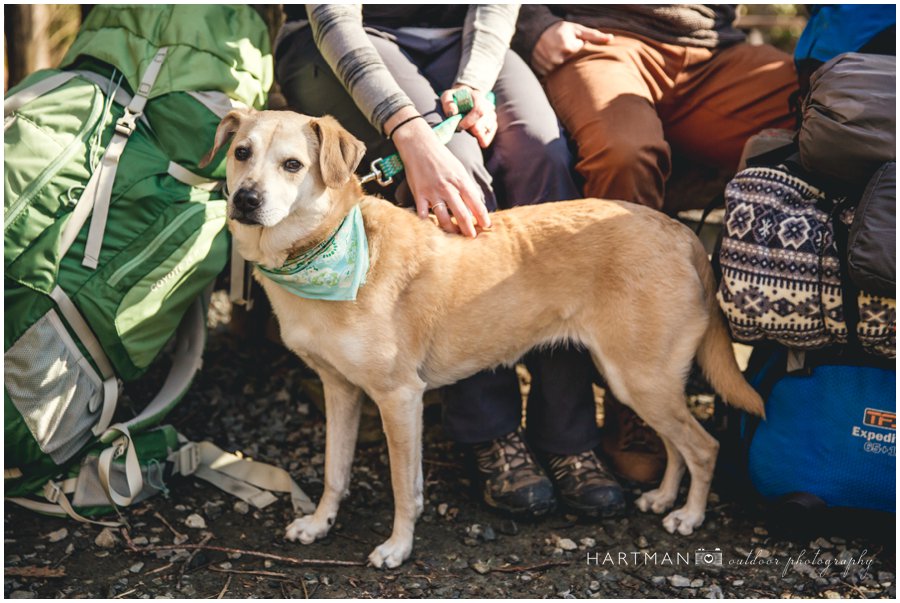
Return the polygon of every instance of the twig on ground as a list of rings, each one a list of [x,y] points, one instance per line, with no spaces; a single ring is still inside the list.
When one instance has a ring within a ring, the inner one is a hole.
[[[551,561],[527,566],[508,566],[493,568],[491,568],[490,572],[512,573],[528,571],[542,571],[554,567],[571,565],[573,561]]]
[[[173,534],[177,540],[186,541],[189,537],[185,534],[179,532],[158,512],[154,512],[154,516],[162,522]]]
[[[353,566],[358,567],[365,566],[365,562],[357,561],[322,559],[307,559],[288,557],[263,552],[200,544],[160,545],[137,546],[129,542],[129,549],[133,552],[142,553],[166,550],[173,550],[182,549],[186,550],[199,549],[259,557],[290,564],[305,566]]]
[[[254,575],[275,578],[281,578],[287,580],[291,580],[290,576],[286,574],[261,570],[256,571],[248,570],[242,570],[226,569],[214,566],[210,566],[208,569],[216,572],[249,575]]]
[[[136,587],[130,590],[119,594],[112,598],[117,599],[124,598],[133,593],[137,591],[139,589]]]
[[[165,565],[147,572],[143,575],[147,576],[165,571],[173,567],[175,564],[170,562]]]
[[[193,550],[183,564],[182,564],[177,582],[177,587],[180,591],[184,575],[190,564],[196,555],[201,549],[198,548]],[[210,532],[204,536],[199,544],[200,546],[207,544],[213,536]]]
[[[305,580],[301,580],[300,582],[304,593],[304,597],[305,599],[309,599],[309,594],[308,590],[306,586]]]
[[[65,568],[54,568],[39,566],[24,566],[22,567],[6,567],[4,570],[4,575],[9,576],[32,578],[64,578],[66,575]]]
[[[226,593],[230,584],[232,577],[231,573],[227,577],[225,584],[222,589],[219,593],[216,598],[218,599],[222,599]]]

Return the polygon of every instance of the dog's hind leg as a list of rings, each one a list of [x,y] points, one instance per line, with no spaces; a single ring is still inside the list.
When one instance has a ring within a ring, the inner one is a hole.
[[[285,537],[290,541],[298,540],[304,544],[309,544],[326,535],[333,524],[342,498],[348,493],[349,483],[361,412],[362,390],[334,373],[319,370],[319,374],[323,382],[325,397],[326,419],[325,485],[323,494],[314,514],[296,519],[287,527]]]
[[[414,386],[405,386],[383,395],[372,395],[379,407],[387,440],[395,509],[392,535],[369,555],[369,562],[376,567],[395,568],[408,558],[412,551],[415,522],[422,505],[421,475],[422,433],[422,419],[424,384]]]
[[[674,502],[683,470],[680,466],[682,459],[690,473],[691,482],[686,506],[672,512],[663,519],[663,526],[671,533],[689,534],[703,523],[708,494],[718,451],[718,442],[706,432],[689,411],[684,394],[684,371],[677,367],[690,365],[678,362],[679,354],[662,355],[658,362],[643,365],[624,361],[614,362],[608,357],[600,358],[595,354],[598,366],[604,373],[614,395],[630,407],[662,437],[667,446],[668,458],[666,472],[658,493],[648,493],[654,500],[642,497],[644,501],[637,504],[656,510],[652,503],[661,508]],[[672,447],[678,454],[672,455]]]
[[[640,387],[631,388],[630,395],[623,398],[655,430],[676,449],[686,464],[691,477],[689,492],[685,506],[672,512],[663,519],[663,526],[671,533],[678,532],[684,535],[692,533],[704,520],[708,495],[719,446],[717,441],[705,431],[689,411],[680,382],[676,380],[667,388],[650,390]],[[681,470],[667,466],[666,476],[672,478],[664,486],[667,490],[659,496],[666,502],[676,496]],[[678,457],[670,454],[668,464],[678,463]]]

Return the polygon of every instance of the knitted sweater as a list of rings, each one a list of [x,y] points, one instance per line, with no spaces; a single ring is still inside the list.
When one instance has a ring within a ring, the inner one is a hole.
[[[513,48],[523,57],[530,61],[534,49],[542,33],[556,22],[566,20],[603,31],[607,29],[632,33],[666,43],[682,45],[715,48],[743,41],[744,34],[732,26],[736,14],[734,5],[708,5],[694,4],[672,5],[612,5],[608,4],[554,5],[524,4],[521,9],[513,44]]]
[[[400,30],[413,27],[418,28],[417,35],[427,35],[428,29],[434,29],[437,35],[446,34],[450,27],[462,32],[463,49],[455,82],[485,91],[493,88],[514,31],[519,5],[435,5],[410,6],[329,4],[325,5],[306,5],[306,16],[294,8],[286,8],[289,23],[284,27],[294,29],[305,23],[301,18],[307,16],[317,46],[325,59],[361,111],[379,131],[383,131],[384,123],[399,109],[413,104],[388,71],[366,34],[364,26],[382,27]]]

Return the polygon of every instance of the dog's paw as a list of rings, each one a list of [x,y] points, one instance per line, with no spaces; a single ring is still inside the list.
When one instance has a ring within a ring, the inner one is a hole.
[[[368,558],[371,565],[377,568],[395,568],[402,564],[410,555],[412,550],[412,540],[407,540],[401,541],[392,537],[380,545],[370,554]]]
[[[698,512],[690,511],[685,507],[672,512],[663,519],[663,526],[669,533],[673,533],[677,532],[683,535],[689,535],[704,522],[705,512]]]
[[[675,501],[675,496],[664,492],[660,489],[656,489],[643,493],[634,503],[640,511],[645,512],[651,511],[657,514],[661,514],[671,508]]]
[[[311,544],[316,540],[325,536],[328,532],[330,528],[330,522],[317,520],[315,514],[296,519],[287,527],[285,534],[285,538],[290,541],[294,541],[298,540],[303,544]]]

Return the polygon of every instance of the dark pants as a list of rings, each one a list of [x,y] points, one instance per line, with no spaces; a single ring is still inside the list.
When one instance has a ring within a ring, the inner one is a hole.
[[[465,132],[456,133],[447,146],[483,190],[488,210],[580,197],[571,175],[572,159],[555,116],[540,85],[526,64],[509,50],[494,89],[497,100],[498,131],[491,147],[482,151],[474,137]],[[562,349],[555,351],[534,351],[526,360],[533,379],[528,405],[528,433],[531,444],[542,451],[558,454],[570,454],[591,449],[599,443],[591,381],[593,365],[585,352]],[[309,27],[283,38],[276,52],[276,77],[291,108],[309,115],[330,114],[367,146],[367,152],[361,169],[367,171],[370,160],[395,152],[391,143],[367,121],[316,48]],[[397,31],[367,29],[369,37],[391,74],[431,125],[435,125],[443,119],[439,93],[453,85],[461,54],[461,35],[429,41]],[[444,427],[451,438],[462,443],[482,443],[514,431],[521,421],[522,403],[515,370],[502,367],[492,371],[484,371],[445,388]],[[403,180],[393,192],[398,204],[412,205],[410,190]]]

